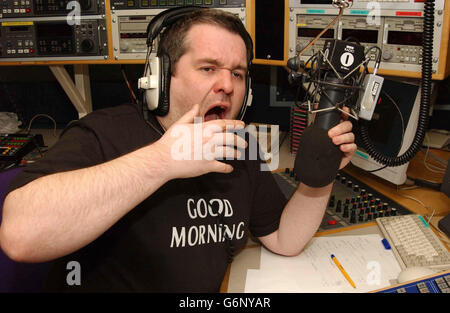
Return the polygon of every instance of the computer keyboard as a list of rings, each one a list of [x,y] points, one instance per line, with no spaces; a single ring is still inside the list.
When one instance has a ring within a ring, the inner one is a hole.
[[[445,270],[450,268],[450,254],[422,216],[413,214],[400,216],[382,217],[376,219],[377,224],[385,237],[388,241],[402,269],[413,267],[426,267]]]

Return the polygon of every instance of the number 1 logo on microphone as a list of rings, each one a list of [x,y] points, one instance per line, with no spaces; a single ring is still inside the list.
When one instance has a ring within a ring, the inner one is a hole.
[[[342,65],[346,67],[349,67],[354,63],[355,59],[353,55],[354,54],[348,53],[350,52],[347,52],[343,53],[340,59]]]

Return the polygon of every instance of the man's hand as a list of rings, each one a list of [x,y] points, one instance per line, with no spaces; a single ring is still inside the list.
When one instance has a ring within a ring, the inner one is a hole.
[[[341,121],[341,123],[330,129],[328,133],[329,136],[332,140],[335,145],[339,145],[341,150],[344,154],[344,155],[340,164],[339,169],[344,168],[350,161],[357,148],[356,144],[354,143],[355,137],[353,133],[351,132],[352,128],[352,123],[349,121]]]
[[[266,248],[278,254],[289,256],[296,256],[301,252],[317,231],[322,221],[324,214],[332,188],[333,184],[331,183],[326,186],[318,188],[311,187],[305,184],[301,183],[285,207],[282,214],[279,229],[268,235],[259,238]],[[344,155],[340,164],[339,169],[341,169],[348,164],[357,148],[354,142],[355,137],[352,131],[352,122],[346,121],[344,116],[340,123],[328,131],[328,134],[334,144],[339,146]]]
[[[167,171],[168,179],[195,177],[211,172],[230,173],[233,169],[231,165],[219,161],[216,159],[233,159],[240,158],[240,152],[238,148],[245,149],[247,146],[247,142],[236,134],[229,131],[242,129],[246,126],[242,121],[234,120],[216,120],[198,123],[194,123],[194,119],[199,116],[200,110],[199,104],[195,106],[183,116],[166,131],[162,138],[151,146],[155,145],[165,163],[164,165]]]

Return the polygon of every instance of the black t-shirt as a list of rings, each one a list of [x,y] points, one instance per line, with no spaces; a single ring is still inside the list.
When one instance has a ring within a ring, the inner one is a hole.
[[[260,171],[260,161],[226,161],[233,165],[234,171],[229,174],[211,173],[193,178],[171,180],[127,214],[101,236],[80,250],[55,261],[46,283],[48,291],[114,291],[175,292],[218,292],[227,267],[227,262],[231,248],[237,251],[245,245],[248,237],[247,229],[256,237],[268,235],[278,229],[280,216],[287,201],[269,171]],[[9,185],[9,192],[47,174],[84,168],[112,160],[158,140],[161,136],[154,128],[161,129],[152,115],[149,121],[154,127],[148,125],[137,106],[131,105],[122,105],[93,112],[65,129],[59,140],[42,159],[26,167]],[[77,261],[81,269],[81,285],[68,285],[66,279],[72,268],[66,268],[70,261]],[[232,240],[225,240],[224,231]]]

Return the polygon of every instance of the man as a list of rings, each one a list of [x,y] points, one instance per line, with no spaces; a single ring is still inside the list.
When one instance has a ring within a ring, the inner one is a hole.
[[[47,290],[70,291],[125,291],[214,292],[219,290],[230,256],[246,244],[247,229],[274,253],[291,256],[300,253],[320,225],[332,185],[316,189],[301,185],[287,204],[270,173],[261,171],[257,161],[218,161],[222,157],[237,155],[248,143],[226,130],[244,128],[243,122],[234,120],[241,108],[245,92],[245,76],[247,72],[247,48],[241,34],[245,29],[237,18],[221,11],[207,9],[196,11],[169,29],[163,40],[173,46],[161,48],[167,49],[173,63],[170,91],[170,111],[165,117],[151,116],[147,126],[138,107],[126,105],[93,112],[64,131],[59,141],[40,162],[28,167],[12,184],[4,204],[0,238],[1,247],[12,259],[25,262],[56,260],[48,279]],[[215,159],[178,160],[173,157],[174,131],[180,127],[193,131],[194,119],[199,115],[204,121],[200,127],[216,130],[201,141],[203,147],[217,145],[213,151]],[[356,149],[350,122],[343,122],[328,132],[333,141],[345,154],[341,167],[347,164]],[[66,282],[67,264],[71,261],[79,262],[81,269],[81,284],[72,286]],[[231,136],[234,146],[223,143],[224,136]]]

